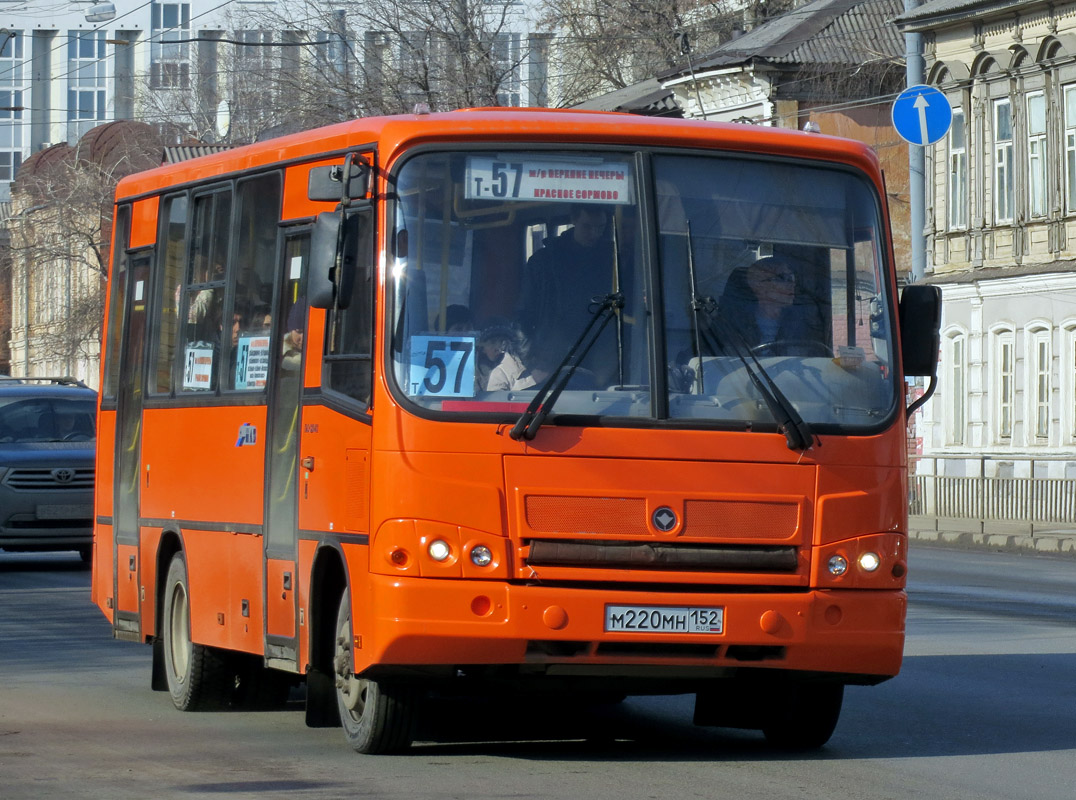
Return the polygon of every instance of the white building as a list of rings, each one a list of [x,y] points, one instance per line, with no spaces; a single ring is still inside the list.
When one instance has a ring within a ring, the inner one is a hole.
[[[446,22],[442,31],[374,30],[363,19],[376,19],[376,2],[319,2],[302,4],[288,0],[252,3],[241,0],[191,0],[187,2],[123,0],[95,5],[92,0],[75,0],[59,10],[28,1],[4,3],[0,16],[0,201],[8,199],[10,182],[24,159],[53,143],[74,143],[87,130],[105,121],[135,119],[176,128],[204,140],[253,139],[252,130],[228,137],[235,82],[242,74],[270,63],[283,72],[296,71],[301,64],[313,65],[323,80],[330,71],[329,86],[355,85],[388,63],[400,71],[420,57],[430,63],[454,50],[452,23]],[[496,102],[503,105],[547,105],[548,35],[535,32],[528,3],[505,0],[500,5],[485,3],[488,25],[476,38],[492,42]],[[440,89],[435,83],[407,88],[397,74],[381,87],[394,95],[386,110],[400,110],[404,102],[426,100]],[[323,90],[317,98],[327,106],[335,99]],[[363,113],[379,111],[370,103],[364,104]],[[502,10],[508,10],[505,23],[498,19]],[[268,122],[257,134],[273,128]]]

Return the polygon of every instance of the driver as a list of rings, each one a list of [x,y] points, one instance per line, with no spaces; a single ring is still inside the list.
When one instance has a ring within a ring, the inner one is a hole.
[[[747,267],[734,270],[728,278],[717,312],[737,330],[746,346],[753,349],[785,342],[795,345],[807,342],[822,342],[822,330],[817,309],[798,287],[795,272],[787,261],[777,255],[760,258]]]

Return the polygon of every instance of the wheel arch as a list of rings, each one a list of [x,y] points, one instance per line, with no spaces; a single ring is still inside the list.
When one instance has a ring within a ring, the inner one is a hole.
[[[163,591],[169,567],[174,556],[184,550],[181,533],[178,528],[165,528],[158,543],[154,566],[155,582],[152,592],[154,607],[154,625],[153,632],[148,638],[153,648],[152,661],[151,688],[156,691],[167,691],[168,687],[164,664],[163,642],[161,636],[163,625]]]
[[[343,554],[335,544],[323,542],[317,549],[310,575],[309,625],[306,712],[306,724],[311,727],[333,727],[341,725],[336,701],[333,662],[336,620],[340,599],[348,587],[347,574]]]

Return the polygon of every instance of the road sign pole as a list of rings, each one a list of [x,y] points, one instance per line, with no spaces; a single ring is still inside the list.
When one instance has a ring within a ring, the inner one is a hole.
[[[915,282],[923,279],[925,275],[926,251],[925,224],[925,148],[928,140],[925,109],[919,107],[923,146],[909,144],[909,199],[910,211],[911,281]],[[921,85],[925,79],[925,66],[922,51],[922,34],[905,32],[906,87]],[[908,13],[919,7],[919,0],[904,0],[904,12]]]

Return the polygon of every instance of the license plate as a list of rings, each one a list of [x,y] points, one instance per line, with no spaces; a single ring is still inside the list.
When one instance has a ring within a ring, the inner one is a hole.
[[[724,611],[723,607],[676,607],[621,605],[607,605],[605,609],[605,632],[670,633],[690,633],[719,634],[723,632]]]
[[[36,506],[36,515],[39,520],[67,520],[84,518],[89,519],[92,515],[92,507],[87,503],[82,505],[74,504],[61,505],[57,504],[44,504]]]

